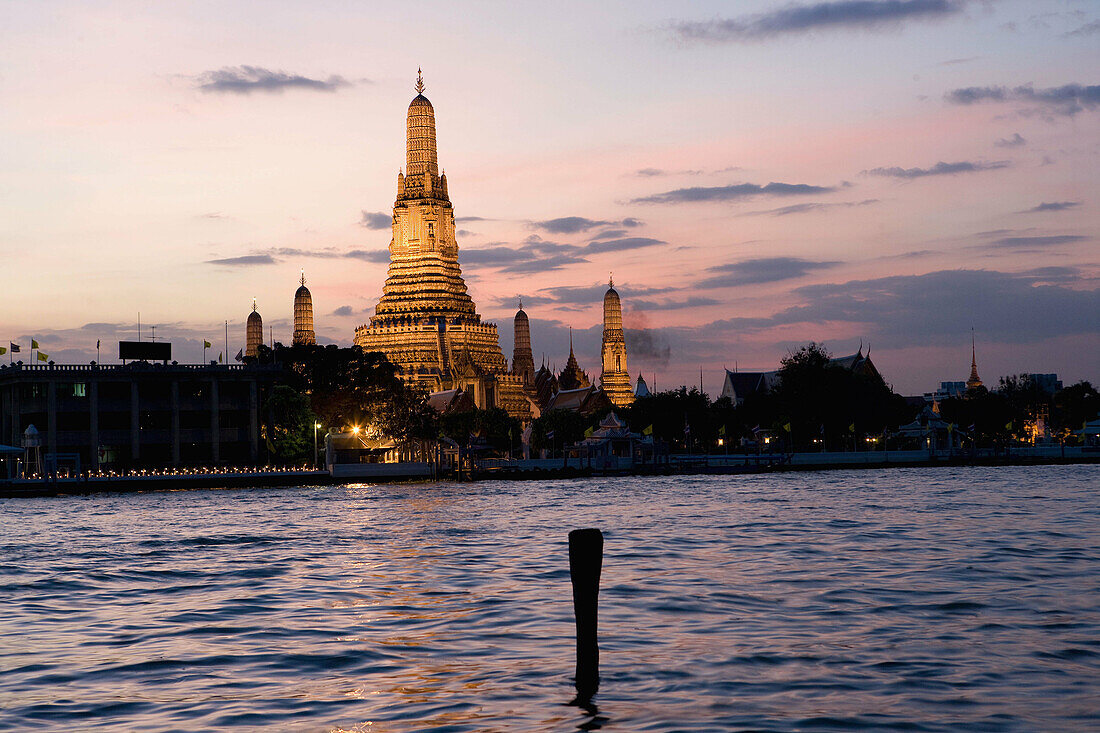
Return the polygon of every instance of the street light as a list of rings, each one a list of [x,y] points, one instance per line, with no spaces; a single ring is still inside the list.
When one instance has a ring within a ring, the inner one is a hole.
[[[315,421],[314,428],[314,469],[317,470],[319,457],[318,452],[318,445],[317,432],[321,425],[321,424]]]

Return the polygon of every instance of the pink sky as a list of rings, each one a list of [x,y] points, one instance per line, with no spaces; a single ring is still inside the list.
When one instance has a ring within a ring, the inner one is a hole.
[[[352,3],[8,4],[0,7],[0,251],[7,276],[0,305],[0,342],[38,340],[57,362],[95,359],[95,343],[132,337],[136,315],[174,343],[179,361],[198,361],[204,336],[223,351],[223,321],[230,320],[230,354],[241,346],[252,297],[277,340],[289,340],[292,298],[300,268],[308,274],[321,341],[349,345],[380,295],[390,230],[365,227],[371,213],[389,215],[404,154],[404,119],[419,65],[437,116],[439,152],[459,222],[460,261],[481,314],[500,325],[502,348],[511,356],[511,318],[520,294],[533,321],[535,359],[563,365],[572,325],[582,366],[598,374],[600,287],[612,270],[634,333],[629,365],[665,387],[697,382],[701,366],[708,392],[719,392],[723,367],[772,369],[788,349],[816,339],[840,355],[868,342],[881,372],[902,393],[918,393],[968,374],[970,327],[977,331],[980,370],[987,381],[1016,372],[1058,372],[1065,381],[1100,380],[1099,258],[1100,202],[1100,14],[1092,2],[1058,2],[1040,14],[1031,2],[914,2],[902,7],[835,1],[829,24],[813,20],[816,3],[509,5],[419,4],[414,8]]]

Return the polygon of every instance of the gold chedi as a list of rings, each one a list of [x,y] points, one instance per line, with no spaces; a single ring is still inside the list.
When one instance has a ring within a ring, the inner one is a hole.
[[[609,279],[609,287],[604,297],[603,306],[602,370],[600,378],[601,387],[616,407],[626,407],[634,401],[634,394],[631,388],[631,380],[628,373],[626,347],[622,321],[621,300],[613,285],[613,279]]]
[[[433,104],[424,96],[423,79],[418,73],[417,95],[409,105],[407,116],[407,159],[404,173],[399,172],[392,221],[392,238],[389,246],[390,262],[382,295],[368,324],[356,328],[355,343],[368,351],[382,351],[406,381],[422,383],[430,391],[459,388],[470,393],[478,407],[499,406],[518,416],[526,410],[526,400],[522,396],[522,379],[507,374],[508,364],[500,347],[496,324],[483,323],[469,294],[459,266],[454,214],[448,191],[446,175],[439,172]]]
[[[305,283],[304,270],[300,280],[300,285],[295,294],[293,312],[294,318],[293,345],[316,345],[314,326],[312,296]]]

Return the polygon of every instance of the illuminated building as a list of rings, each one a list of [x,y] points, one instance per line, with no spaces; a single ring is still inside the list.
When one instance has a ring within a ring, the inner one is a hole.
[[[514,319],[514,343],[512,369],[514,375],[522,377],[524,388],[530,387],[534,385],[535,372],[531,345],[530,326],[528,316],[523,309],[522,300]]]
[[[628,406],[635,400],[627,367],[627,358],[620,298],[613,286],[613,280],[609,280],[609,287],[604,297],[603,306],[602,367],[600,379],[601,387],[616,407]]]
[[[422,77],[418,76],[415,96],[407,111],[407,156],[405,172],[398,172],[397,194],[393,209],[389,267],[382,295],[368,324],[357,327],[354,342],[365,350],[383,352],[404,381],[421,384],[430,392],[461,388],[482,408],[498,406],[522,420],[529,412],[521,377],[508,374],[508,364],[500,347],[496,325],[482,322],[461,275],[455,231],[455,221],[445,173],[439,172],[434,109],[425,95]]]
[[[970,375],[966,383],[966,388],[969,390],[975,389],[982,386],[982,381],[979,376],[976,364],[976,349],[973,330],[972,331],[972,362]]]
[[[294,318],[294,329],[292,341],[292,345],[316,345],[314,326],[312,296],[306,285],[303,271],[300,281],[300,286],[295,293],[293,310]]]
[[[258,349],[263,343],[263,326],[262,319],[256,308],[256,303],[254,299],[252,312],[249,315],[246,322],[246,346],[244,356],[255,358],[258,354]]]
[[[581,369],[575,355],[573,347],[572,332],[570,328],[570,353],[565,367],[557,378],[557,388],[562,391],[568,391],[580,389],[586,389],[591,386],[591,382],[586,372]]]

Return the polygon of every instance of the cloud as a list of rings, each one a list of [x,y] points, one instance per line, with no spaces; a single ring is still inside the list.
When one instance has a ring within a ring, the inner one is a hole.
[[[1055,212],[1067,210],[1080,206],[1082,202],[1076,201],[1063,201],[1059,202],[1044,202],[1031,209],[1026,210],[1024,213]]]
[[[369,250],[355,249],[343,253],[343,257],[374,263],[389,263],[390,257],[388,249],[376,250]]]
[[[821,2],[801,5],[793,4],[768,12],[727,19],[717,18],[708,21],[680,22],[672,24],[672,32],[680,41],[717,43],[753,41],[775,36],[833,29],[872,29],[896,27],[905,21],[941,18],[959,13],[963,3],[951,0],[840,0],[835,2]]]
[[[1015,249],[1028,248],[1044,248],[1085,241],[1090,238],[1080,235],[1054,235],[1052,236],[1016,236],[997,239],[989,243],[990,247]]]
[[[655,301],[647,300],[630,300],[631,307],[641,310],[647,311],[654,310],[677,310],[691,308],[712,306],[721,304],[721,301],[712,298],[699,296],[693,296],[682,300]]]
[[[779,196],[792,196],[828,193],[837,189],[830,187],[824,187],[805,184],[795,184],[771,182],[763,186],[756,184],[747,183],[713,187],[694,187],[678,189],[635,199],[633,203],[659,204],[670,203],[724,201],[733,201],[762,195]]]
[[[995,147],[1003,148],[1020,147],[1026,145],[1027,141],[1018,132],[1009,138],[1000,138],[993,143]]]
[[[464,216],[455,218],[456,223],[477,222],[490,221],[494,221],[496,220],[477,216]]]
[[[532,303],[547,304],[591,306],[601,304],[608,287],[606,282],[585,286],[559,286],[541,289],[533,296]],[[616,289],[624,300],[631,303],[633,298],[640,298],[669,292],[671,288],[661,287],[654,288],[648,287],[637,288],[617,282]],[[526,303],[529,298],[525,296]]]
[[[325,79],[315,79],[282,71],[274,71],[260,67],[244,65],[203,72],[196,78],[196,87],[203,92],[216,93],[250,94],[254,92],[281,93],[288,89],[301,89],[317,91],[333,92],[342,87],[350,86],[352,84],[342,77],[333,75]]]
[[[522,245],[515,246],[499,243],[484,248],[465,248],[460,251],[459,258],[462,265],[473,264],[496,268],[505,273],[527,274],[559,269],[567,265],[588,262],[583,253],[585,248],[577,245],[559,243],[543,239],[536,234],[526,239]]]
[[[354,311],[350,305],[345,305],[335,309],[331,314],[333,316],[344,317],[353,315]]]
[[[577,216],[568,216],[542,221],[531,222],[532,227],[554,234],[573,234],[604,226],[614,226],[635,227],[643,224],[638,219],[629,218],[619,221],[594,220]]]
[[[822,203],[804,203],[766,210],[750,212],[744,212],[743,216],[763,215],[782,216],[819,211],[834,208],[848,208],[868,205],[878,203],[880,199],[867,199],[856,202]]]
[[[711,267],[707,271],[714,274],[698,283],[698,288],[720,288],[777,282],[802,277],[815,270],[830,268],[842,263],[831,261],[814,261],[791,257],[774,257],[770,258],[757,258]]]
[[[1059,115],[1072,116],[1086,109],[1090,110],[1100,105],[1100,85],[1085,86],[1078,84],[1069,84],[1057,87],[1035,89],[1031,84],[1010,88],[1002,86],[980,87],[969,87],[952,90],[944,96],[947,101],[956,104],[967,105],[988,102],[1014,102],[1037,106]]]
[[[274,264],[278,261],[269,254],[254,254],[227,258],[215,259],[206,261],[207,264],[222,266],[243,266],[266,265]]]
[[[1100,33],[1100,19],[1086,24],[1074,30],[1063,34],[1067,37],[1082,37],[1094,35]]]
[[[627,217],[620,221],[619,225],[624,227],[631,228],[642,226],[644,222],[638,219],[630,217]]]
[[[368,229],[376,230],[389,229],[392,227],[392,215],[382,212],[368,212],[363,209],[360,224],[360,225]]]
[[[978,270],[948,270],[917,275],[893,276],[868,280],[809,285],[796,289],[793,294],[805,301],[763,319],[731,319],[711,325],[712,330],[722,325],[743,330],[762,330],[776,326],[803,323],[820,324],[838,322],[857,324],[864,333],[882,340],[884,345],[907,346],[938,340],[952,342],[973,325],[986,337],[1010,343],[1036,341],[1069,334],[1096,334],[1095,314],[1100,307],[1100,289],[1082,290],[1042,283],[1046,275]]]
[[[598,253],[631,250],[666,243],[662,240],[646,237],[625,237],[623,238],[596,240],[591,242],[585,247],[585,251],[591,253]]]
[[[985,171],[1010,167],[1009,161],[982,162],[978,161],[964,161],[948,163],[942,161],[929,168],[920,168],[882,167],[863,171],[864,174],[905,179],[912,179],[930,176],[943,175],[952,175],[960,173]]]

